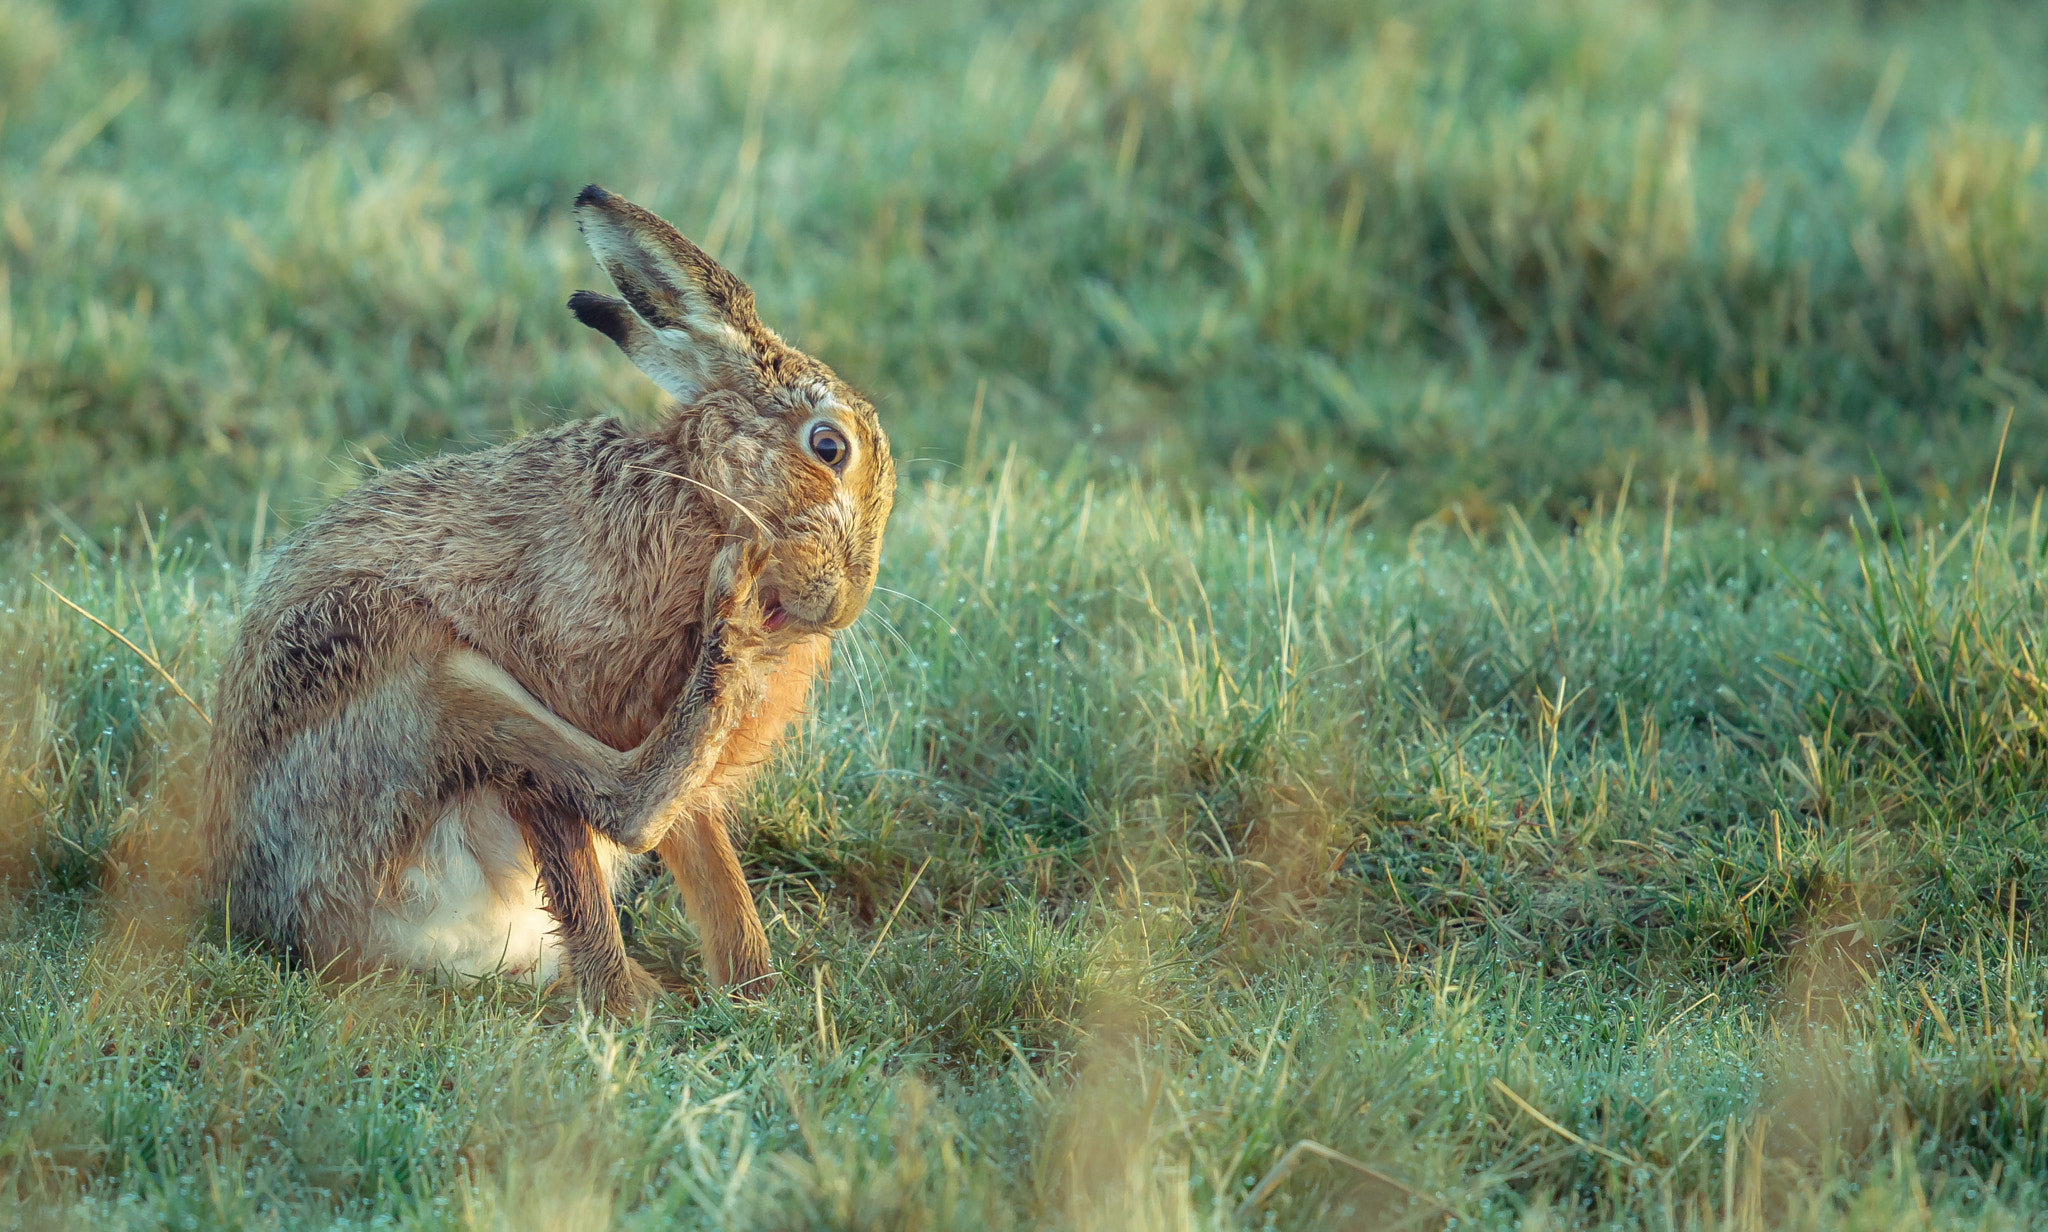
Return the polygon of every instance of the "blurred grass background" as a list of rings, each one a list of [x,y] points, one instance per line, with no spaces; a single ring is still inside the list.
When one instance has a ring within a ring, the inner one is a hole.
[[[0,0],[0,991],[0,1213],[26,1226],[702,1228],[2032,1227],[2048,1212],[2040,905],[2048,899],[2048,536],[2037,501],[2048,456],[2048,18],[2033,4],[1281,0],[898,5]],[[694,940],[665,879],[625,903],[634,951],[680,991],[648,1022],[612,1030],[513,985],[322,984],[233,946],[190,896],[192,787],[219,648],[262,547],[367,471],[577,415],[656,413],[655,390],[561,306],[598,279],[564,210],[590,180],[658,209],[754,283],[765,319],[876,397],[906,476],[877,598],[842,644],[820,715],[755,794],[748,859],[784,978],[758,1007],[700,1001]]]
[[[1459,0],[1455,3],[1140,0],[1110,5],[668,5],[411,0],[191,3],[8,0],[0,16],[8,318],[0,321],[0,508],[18,518],[53,503],[88,523],[148,508],[238,510],[265,488],[283,509],[345,481],[350,460],[486,440],[566,412],[652,405],[643,383],[575,329],[559,301],[593,276],[564,210],[578,186],[598,179],[668,215],[757,286],[766,316],[878,397],[906,456],[960,460],[978,389],[985,433],[1053,462],[1077,444],[1155,475],[1246,485],[1266,498],[1326,485],[1381,497],[1408,521],[1459,502],[1475,518],[1505,503],[1571,518],[1628,471],[1679,478],[1683,507],[1779,522],[1840,520],[1874,461],[1909,493],[1974,492],[1988,473],[1996,412],[2018,411],[2006,475],[2024,492],[2039,480],[2048,407],[2048,170],[2043,161],[2048,35],[2031,6]]]

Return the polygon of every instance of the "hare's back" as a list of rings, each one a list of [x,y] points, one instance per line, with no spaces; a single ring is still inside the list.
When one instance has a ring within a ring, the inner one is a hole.
[[[704,575],[717,540],[703,532],[671,445],[603,419],[563,425],[492,449],[437,458],[406,469],[384,472],[339,499],[274,559],[266,605],[276,611],[331,607],[342,591],[376,596],[364,610],[393,613],[403,621],[422,611],[454,641],[478,649],[571,723],[621,748],[636,743],[673,697],[694,650]]]

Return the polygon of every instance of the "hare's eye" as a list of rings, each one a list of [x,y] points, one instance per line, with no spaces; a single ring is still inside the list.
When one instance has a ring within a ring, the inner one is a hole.
[[[829,424],[819,424],[810,433],[809,446],[816,457],[826,465],[836,470],[843,468],[852,453],[851,444],[839,429]]]

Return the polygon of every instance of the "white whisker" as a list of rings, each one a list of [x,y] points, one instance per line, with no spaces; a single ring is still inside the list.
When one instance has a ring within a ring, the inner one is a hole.
[[[947,617],[923,601],[910,594],[876,584],[874,589],[909,601],[922,608],[941,621],[956,639],[965,640]]]
[[[893,623],[877,610],[870,608],[863,615],[863,619],[870,614],[882,625],[906,654],[913,654],[912,649],[907,641]]]
[[[875,678],[875,688],[879,689],[879,677],[869,657],[863,631],[859,629],[857,620],[854,625],[849,625],[848,632],[856,634],[848,643],[860,660],[864,675]],[[862,689],[863,717],[871,729],[875,721],[871,695],[868,690]]]
[[[772,542],[776,538],[762,519],[736,498],[694,478],[658,468],[634,464],[628,468],[657,474],[691,484],[731,504],[751,520],[761,532],[765,539]]]
[[[871,709],[868,703],[866,689],[863,681],[858,658],[858,645],[854,638],[848,637],[843,640],[850,653],[844,660],[852,677],[856,693],[861,700],[861,708],[864,719],[871,719]],[[851,625],[840,633],[847,633],[851,631]],[[838,645],[842,639],[835,637],[834,643]]]
[[[875,635],[872,626],[866,626],[862,632],[864,660],[876,675],[875,695],[882,708],[886,710],[889,705],[889,698],[885,686],[889,678],[885,670],[889,661],[883,647]]]

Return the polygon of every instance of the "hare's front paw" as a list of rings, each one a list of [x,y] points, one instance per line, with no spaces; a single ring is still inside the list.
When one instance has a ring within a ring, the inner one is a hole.
[[[665,994],[664,988],[641,964],[627,956],[623,967],[589,998],[607,1015],[616,1018],[631,1018],[648,1009]]]
[[[751,1000],[767,995],[776,980],[767,938],[750,898],[740,897],[729,903],[723,912],[715,912],[700,931],[706,973],[712,985],[722,988],[734,999]]]
[[[754,1001],[767,995],[776,984],[776,974],[770,962],[764,937],[757,945],[744,947],[733,953],[725,955],[707,955],[707,972],[713,985],[722,988],[728,997],[737,1001]]]

